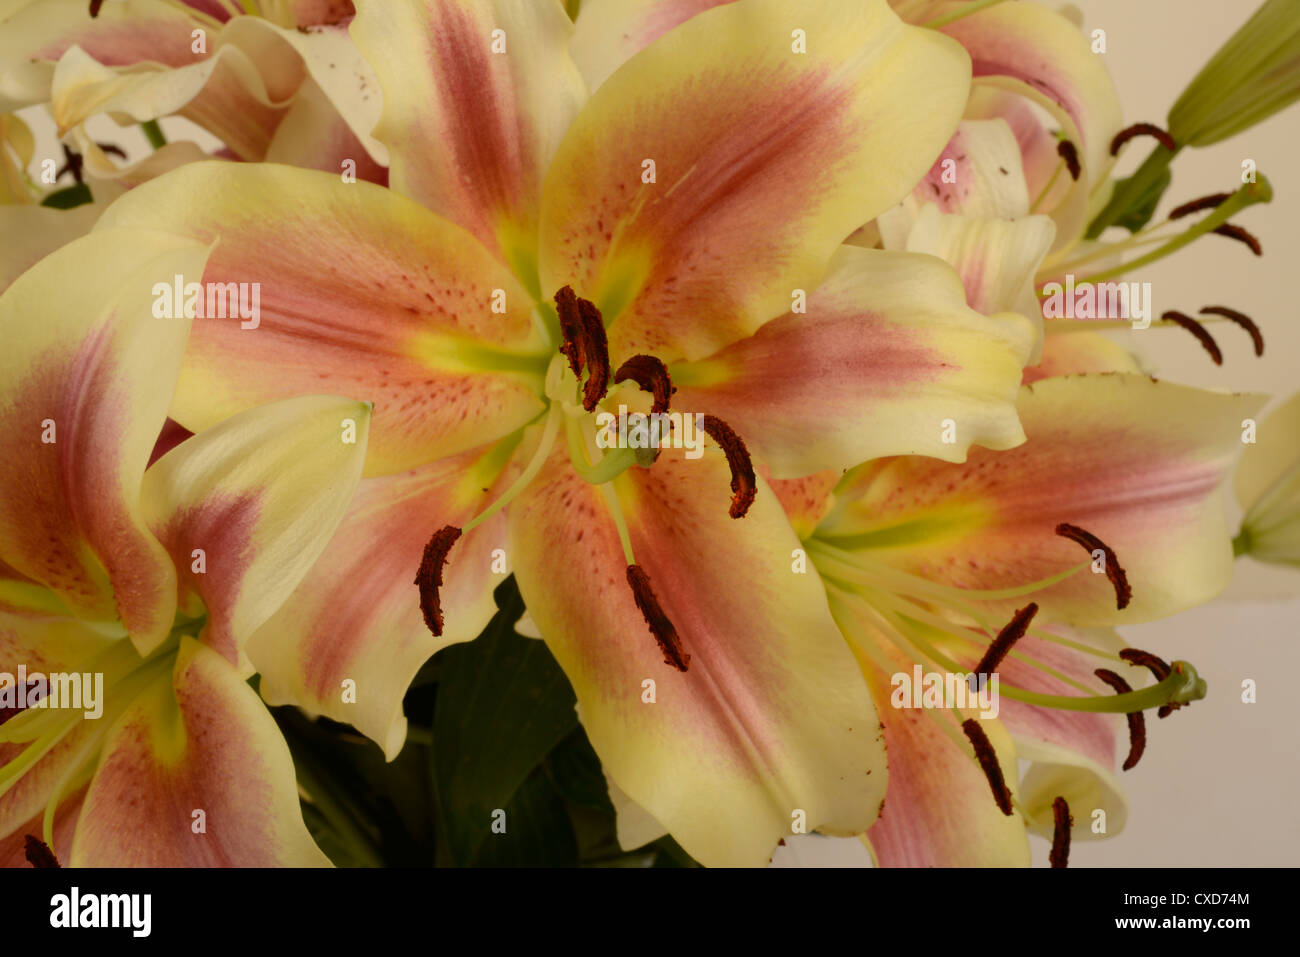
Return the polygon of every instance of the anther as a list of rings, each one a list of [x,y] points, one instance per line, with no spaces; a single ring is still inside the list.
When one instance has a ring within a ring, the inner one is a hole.
[[[442,573],[449,551],[462,534],[461,528],[449,525],[436,531],[424,548],[422,559],[414,583],[419,587],[420,605],[426,625],[433,635],[440,637],[443,631],[443,617],[439,592],[443,583]]]
[[[683,652],[680,640],[675,628],[664,612],[654,593],[647,575],[638,565],[627,565],[626,576],[637,605],[664,655],[664,662],[682,672],[687,672],[691,656]]]
[[[92,19],[97,17],[103,4],[104,0],[90,0],[89,7],[89,15]]]
[[[25,856],[30,865],[34,868],[60,868],[61,866],[49,846],[35,836],[28,834],[25,838]]]
[[[1230,223],[1225,223],[1212,230],[1213,233],[1237,240],[1249,247],[1255,256],[1262,256],[1262,247],[1258,239],[1244,228]]]
[[[1163,129],[1153,124],[1144,122],[1132,125],[1120,131],[1113,139],[1110,146],[1110,155],[1115,156],[1128,141],[1140,135],[1154,136],[1167,150],[1173,152],[1177,150],[1177,145],[1171,135]]]
[[[576,378],[580,378],[585,367],[588,377],[584,388],[583,408],[591,413],[607,392],[610,374],[607,336],[602,316],[593,303],[576,296],[571,287],[565,286],[556,293],[555,300],[563,341],[560,348]]]
[[[1189,201],[1174,208],[1169,214],[1168,220],[1176,220],[1203,210],[1216,208],[1232,196],[1231,192],[1223,192],[1205,196]]]
[[[636,382],[641,389],[653,394],[652,413],[668,413],[670,406],[670,397],[676,390],[672,384],[668,369],[661,360],[652,355],[638,354],[626,360],[617,371],[613,379],[616,384],[630,379]]]
[[[1127,648],[1119,651],[1119,657],[1133,665],[1146,667],[1154,676],[1158,682],[1166,679],[1172,671],[1169,664],[1154,654],[1135,648]],[[1159,706],[1157,713],[1158,717],[1162,719],[1184,705],[1174,702]]]
[[[1032,603],[1017,611],[1010,621],[1001,630],[987,649],[974,670],[976,674],[992,674],[998,667],[1012,647],[1026,632],[1029,625],[1038,610],[1038,604]]]
[[[1081,168],[1077,150],[1074,144],[1069,139],[1059,141],[1057,148],[1058,155],[1065,161],[1068,171],[1072,179],[1077,181],[1081,173]]]
[[[1059,523],[1054,530],[1056,534],[1074,541],[1091,553],[1100,550],[1103,554],[1105,565],[1105,574],[1115,590],[1118,610],[1123,610],[1130,602],[1132,593],[1126,574],[1113,550],[1093,534],[1077,526],[1067,523]]]
[[[1070,813],[1068,804],[1063,797],[1057,796],[1053,802],[1054,831],[1051,850],[1049,856],[1049,863],[1052,868],[1067,868],[1068,862],[1071,829],[1073,825],[1073,818]]]
[[[733,493],[729,513],[732,518],[737,519],[745,515],[756,497],[757,485],[751,459],[743,440],[722,420],[710,415],[703,415],[702,428],[720,447],[726,456],[731,472],[730,487]]]
[[[1126,714],[1130,738],[1130,751],[1121,768],[1126,771],[1131,769],[1137,764],[1145,750],[1146,738],[1144,714],[1140,711]],[[1116,673],[1107,669],[1096,669],[1094,674],[1119,694],[1131,693],[1133,689],[1123,678]]]
[[[1254,347],[1256,356],[1262,356],[1264,349],[1264,343],[1262,332],[1252,319],[1239,311],[1224,306],[1206,306],[1199,311],[1201,315],[1218,315],[1231,321],[1245,329],[1251,337]]]
[[[1174,310],[1163,312],[1161,319],[1174,323],[1190,332],[1198,339],[1209,354],[1216,365],[1222,365],[1223,359],[1222,353],[1217,343],[1210,333],[1198,322],[1190,316]]]
[[[962,722],[962,728],[988,781],[996,803],[1000,810],[1007,816],[1013,815],[1012,799],[995,752],[978,720],[969,718]]]

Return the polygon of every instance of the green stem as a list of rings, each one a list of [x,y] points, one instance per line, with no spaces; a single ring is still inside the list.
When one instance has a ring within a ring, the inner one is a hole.
[[[167,140],[156,120],[150,120],[141,124],[141,128],[152,147],[155,151],[160,149],[167,144]]]

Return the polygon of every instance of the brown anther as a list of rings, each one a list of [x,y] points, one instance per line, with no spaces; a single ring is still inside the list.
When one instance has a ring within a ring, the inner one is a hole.
[[[1071,829],[1073,825],[1073,818],[1069,811],[1069,806],[1063,797],[1057,796],[1053,802],[1054,831],[1051,850],[1049,854],[1049,863],[1052,868],[1067,868],[1068,862]]]
[[[53,852],[45,842],[30,834],[26,834],[24,841],[24,848],[26,859],[33,868],[60,868],[61,866]]]
[[[1193,213],[1208,209],[1216,208],[1232,196],[1231,192],[1223,192],[1205,196],[1189,201],[1174,208],[1169,214],[1169,220],[1177,220]]]
[[[1083,528],[1067,523],[1059,523],[1054,530],[1056,534],[1074,541],[1086,549],[1090,554],[1098,550],[1102,551],[1105,562],[1105,574],[1115,590],[1118,610],[1123,610],[1130,602],[1132,593],[1124,570],[1120,564],[1114,551],[1097,537]]]
[[[1223,359],[1222,353],[1216,341],[1208,331],[1195,319],[1181,312],[1174,310],[1163,312],[1161,319],[1174,323],[1190,332],[1198,339],[1209,354],[1216,365],[1222,365]]]
[[[443,618],[439,592],[443,582],[442,573],[449,551],[462,534],[461,529],[448,524],[435,532],[424,548],[422,558],[414,583],[419,587],[420,605],[426,625],[434,636],[441,637],[443,630]]]
[[[104,0],[90,0],[89,7],[89,15],[92,19],[97,17],[103,4]]]
[[[1016,612],[1012,618],[1000,631],[994,640],[988,647],[973,671],[977,674],[991,674],[996,671],[1014,644],[1025,634],[1030,623],[1038,610],[1038,605],[1032,602]]]
[[[1163,129],[1153,124],[1144,122],[1132,125],[1120,131],[1113,139],[1110,146],[1110,155],[1115,156],[1128,141],[1140,135],[1152,136],[1158,140],[1163,147],[1172,152],[1177,150],[1177,145],[1171,135]]]
[[[627,565],[626,575],[628,583],[632,590],[635,601],[664,656],[664,662],[682,672],[687,672],[691,656],[683,652],[680,640],[675,628],[664,612],[655,595],[647,575],[638,565]]]
[[[1069,173],[1072,179],[1077,181],[1081,173],[1081,167],[1077,150],[1073,142],[1067,139],[1063,139],[1058,143],[1057,150],[1058,154],[1065,162]]]
[[[962,724],[962,729],[973,749],[979,764],[987,779],[997,806],[1007,816],[1011,816],[1013,812],[1011,794],[1006,784],[1002,770],[992,745],[977,719],[967,717]]]
[[[1244,228],[1230,223],[1225,223],[1212,230],[1213,233],[1231,238],[1247,245],[1256,256],[1262,256],[1262,247],[1258,239]]]
[[[653,394],[652,413],[668,413],[670,406],[670,397],[676,390],[672,384],[668,369],[660,359],[652,355],[640,354],[627,359],[617,371],[613,379],[616,384],[630,379],[636,382],[641,389]]]
[[[1119,651],[1119,656],[1124,660],[1134,665],[1147,667],[1158,681],[1162,681],[1170,675],[1171,669],[1169,664],[1154,654],[1135,648],[1127,648]],[[1184,705],[1175,702],[1160,706],[1157,712],[1158,717],[1162,719]]]
[[[720,447],[726,456],[731,472],[730,487],[733,493],[729,514],[734,520],[743,517],[753,503],[757,491],[756,478],[749,453],[742,439],[722,420],[710,415],[703,415],[702,428]]]
[[[1218,315],[1231,321],[1246,330],[1251,337],[1256,356],[1262,356],[1264,349],[1264,343],[1262,332],[1252,319],[1239,311],[1223,306],[1206,306],[1199,311],[1201,315]]]
[[[1146,736],[1144,715],[1140,710],[1126,714],[1130,738],[1130,751],[1121,768],[1126,771],[1131,769],[1137,764],[1145,750]],[[1096,669],[1094,674],[1119,694],[1131,693],[1133,689],[1123,678],[1116,673],[1107,669]]]
[[[571,287],[565,286],[556,293],[555,300],[563,342],[559,350],[566,358],[576,378],[581,378],[584,368],[588,376],[583,395],[583,408],[591,413],[607,392],[610,374],[607,336],[602,316],[593,303],[576,296]]]

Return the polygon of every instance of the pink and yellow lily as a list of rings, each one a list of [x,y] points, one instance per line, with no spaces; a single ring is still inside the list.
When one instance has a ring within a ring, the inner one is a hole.
[[[855,834],[871,824],[886,784],[871,701],[815,578],[790,571],[798,538],[748,456],[792,477],[888,454],[924,454],[960,461],[973,443],[1008,449],[1024,439],[1011,403],[1034,336],[1027,319],[971,311],[953,271],[929,256],[840,247],[843,239],[905,196],[951,136],[967,97],[969,60],[953,40],[900,23],[883,2],[738,0],[667,31],[589,93],[568,52],[580,48],[561,3],[427,2],[360,3],[351,32],[378,72],[386,106],[375,135],[390,151],[390,190],[278,166],[189,165],[137,189],[116,203],[99,228],[149,227],[218,243],[204,279],[262,282],[262,324],[253,332],[213,323],[196,325],[172,415],[197,430],[257,404],[326,387],[375,402],[365,480],[338,536],[301,588],[248,646],[267,697],[352,723],[395,755],[406,735],[400,700],[416,668],[442,645],[476,636],[492,613],[491,586],[512,570],[539,631],[574,685],[583,722],[609,776],[705,863],[762,864],[798,812],[808,827]],[[640,386],[677,410],[705,413],[712,443],[699,460],[667,447],[644,469],[632,449],[598,450],[594,412],[651,406]],[[968,423],[954,443],[943,439],[945,417]],[[339,701],[339,680],[356,679],[357,702]],[[410,583],[419,565],[424,616]]]
[[[30,839],[45,842],[60,863],[76,865],[327,865],[304,826],[290,752],[266,708],[248,685],[247,641],[298,584],[342,518],[361,474],[370,406],[350,399],[306,395],[253,409],[215,425],[161,455],[156,449],[191,326],[189,318],[158,318],[152,299],[156,283],[202,274],[209,248],[155,231],[101,231],[75,240],[27,271],[0,296],[0,319],[7,345],[0,359],[0,403],[6,423],[0,459],[0,761],[0,861],[20,864]],[[54,696],[57,683],[76,682],[82,701]]]

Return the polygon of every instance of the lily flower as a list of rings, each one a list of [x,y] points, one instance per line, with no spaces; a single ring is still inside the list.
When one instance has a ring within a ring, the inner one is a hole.
[[[0,298],[0,322],[7,344],[0,362],[0,401],[6,424],[0,458],[0,832],[0,861],[21,863],[26,845],[44,843],[60,863],[75,865],[325,865],[303,822],[291,755],[275,723],[246,681],[251,672],[244,646],[299,582],[341,520],[362,471],[369,406],[349,399],[310,395],[250,410],[184,441],[145,468],[163,426],[191,320],[156,317],[151,300],[156,281],[201,274],[209,249],[158,232],[99,231],[69,243],[20,276]]]
[[[1295,567],[1300,566],[1300,394],[1292,396],[1258,423],[1255,441],[1246,445],[1234,481],[1236,497],[1245,514],[1233,544],[1236,555],[1246,554],[1260,561]]]
[[[15,5],[0,24],[0,110],[11,110],[48,101],[61,134],[83,156],[88,172],[101,179],[119,179],[128,187],[181,164],[209,157],[196,143],[185,141],[166,143],[156,125],[148,129],[157,152],[122,168],[84,130],[90,118],[106,114],[122,122],[149,123],[174,114],[191,120],[220,139],[232,159],[291,163],[340,173],[344,160],[352,160],[356,177],[383,183],[386,152],[368,133],[379,113],[373,73],[346,33],[353,11],[351,3],[325,0],[272,0],[254,5],[255,14],[228,0],[100,0],[32,0]]]
[[[380,75],[385,111],[375,135],[390,150],[390,190],[281,166],[188,165],[124,195],[97,228],[145,225],[210,241],[219,237],[204,279],[262,282],[261,327],[250,332],[211,322],[196,327],[172,415],[196,431],[254,404],[327,387],[376,403],[365,479],[338,537],[300,589],[249,646],[267,697],[352,723],[395,756],[406,734],[400,699],[417,668],[439,647],[476,636],[492,614],[491,586],[512,570],[535,623],[575,688],[585,727],[609,775],[706,864],[762,864],[795,820],[847,834],[866,829],[884,792],[884,766],[869,697],[815,580],[790,572],[798,539],[749,457],[793,476],[902,452],[962,459],[973,442],[1004,449],[1023,439],[1011,405],[1033,335],[1024,318],[971,311],[951,270],[931,257],[840,247],[847,234],[898,202],[932,163],[966,103],[969,60],[953,40],[900,23],[883,2],[737,0],[672,29],[620,67],[590,97],[568,54],[573,26],[559,3],[439,2],[360,3],[351,32]],[[701,415],[709,446],[698,459],[686,449],[599,449],[597,415],[623,405]],[[967,426],[945,442],[943,420],[956,416]],[[356,702],[339,700],[342,679],[356,680]]]

